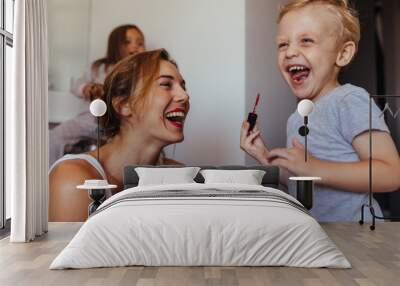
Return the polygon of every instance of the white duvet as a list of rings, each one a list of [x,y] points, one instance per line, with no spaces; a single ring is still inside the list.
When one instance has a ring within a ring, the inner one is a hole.
[[[280,266],[350,268],[350,264],[341,252],[329,238],[318,223],[309,215],[290,205],[256,198],[199,198],[195,197],[175,198],[159,198],[125,201],[113,204],[118,199],[133,192],[177,190],[202,190],[209,188],[231,191],[236,190],[261,190],[271,192],[297,202],[294,198],[276,189],[250,185],[226,184],[181,184],[175,185],[148,186],[131,188],[112,196],[99,207],[104,210],[89,218],[72,240],[50,265],[50,269],[106,267],[135,265],[156,266]]]

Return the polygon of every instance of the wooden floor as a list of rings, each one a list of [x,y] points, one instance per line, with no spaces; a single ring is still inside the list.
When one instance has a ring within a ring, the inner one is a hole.
[[[31,243],[11,244],[7,238],[0,241],[0,286],[35,285],[133,285],[142,286],[165,285],[169,286],[190,285],[252,285],[258,286],[265,285],[360,285],[364,286],[375,285],[389,286],[393,285],[400,286],[400,223],[379,223],[375,232],[369,230],[368,225],[360,226],[354,223],[339,223],[323,224],[324,228],[332,239],[344,253],[354,267],[348,270],[330,269],[311,269],[280,267],[132,267],[77,270],[48,270],[49,264],[73,236],[82,224],[79,223],[50,223],[48,234]]]

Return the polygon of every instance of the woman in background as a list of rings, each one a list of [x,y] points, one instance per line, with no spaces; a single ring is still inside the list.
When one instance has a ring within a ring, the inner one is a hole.
[[[130,55],[145,51],[145,40],[143,32],[135,25],[129,24],[120,26],[114,29],[109,36],[106,56],[95,61],[91,66],[90,70],[84,76],[77,80],[71,90],[73,94],[87,101],[91,101],[90,94],[87,90],[91,83],[103,83],[106,76],[115,64],[122,59]],[[83,138],[96,138],[96,127],[95,118],[89,113],[89,106],[86,111],[82,112],[75,117],[60,124],[49,132],[49,142],[50,148],[49,153],[50,165],[64,154],[64,149],[67,144],[72,144],[76,143]]]
[[[85,96],[92,98],[101,98],[107,103],[107,113],[101,118],[103,127],[109,139],[100,149],[100,161],[96,161],[96,150],[85,154],[66,155],[53,164],[50,170],[49,177],[49,221],[84,221],[87,217],[87,211],[90,200],[86,191],[76,189],[76,186],[81,184],[88,179],[103,179],[120,187],[117,191],[122,189],[123,167],[131,165],[180,164],[174,160],[160,158],[163,148],[168,145],[183,141],[183,128],[185,119],[189,110],[189,98],[185,88],[185,83],[176,65],[165,50],[156,50],[129,56],[116,64],[107,76],[103,85],[99,84],[91,84],[85,90]]]

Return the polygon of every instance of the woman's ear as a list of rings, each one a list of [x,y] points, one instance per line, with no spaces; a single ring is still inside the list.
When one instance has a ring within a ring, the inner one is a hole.
[[[119,114],[123,116],[128,117],[132,115],[132,108],[129,100],[127,100],[121,97],[116,97],[118,98],[113,98],[112,103],[114,110]]]
[[[343,67],[344,67],[350,63],[354,56],[356,51],[356,46],[354,42],[353,41],[349,41],[345,43],[344,44],[338,54],[336,61],[336,65],[342,68]]]

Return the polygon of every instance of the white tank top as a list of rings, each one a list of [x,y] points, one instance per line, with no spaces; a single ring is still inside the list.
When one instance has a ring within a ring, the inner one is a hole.
[[[102,179],[107,180],[106,174],[103,168],[99,162],[96,158],[90,155],[86,154],[67,154],[62,157],[53,163],[49,170],[49,174],[57,165],[63,161],[79,159],[84,160],[87,162],[94,168],[98,171],[102,178]],[[106,196],[107,198],[111,196],[112,194],[111,190],[107,188],[106,192]]]

